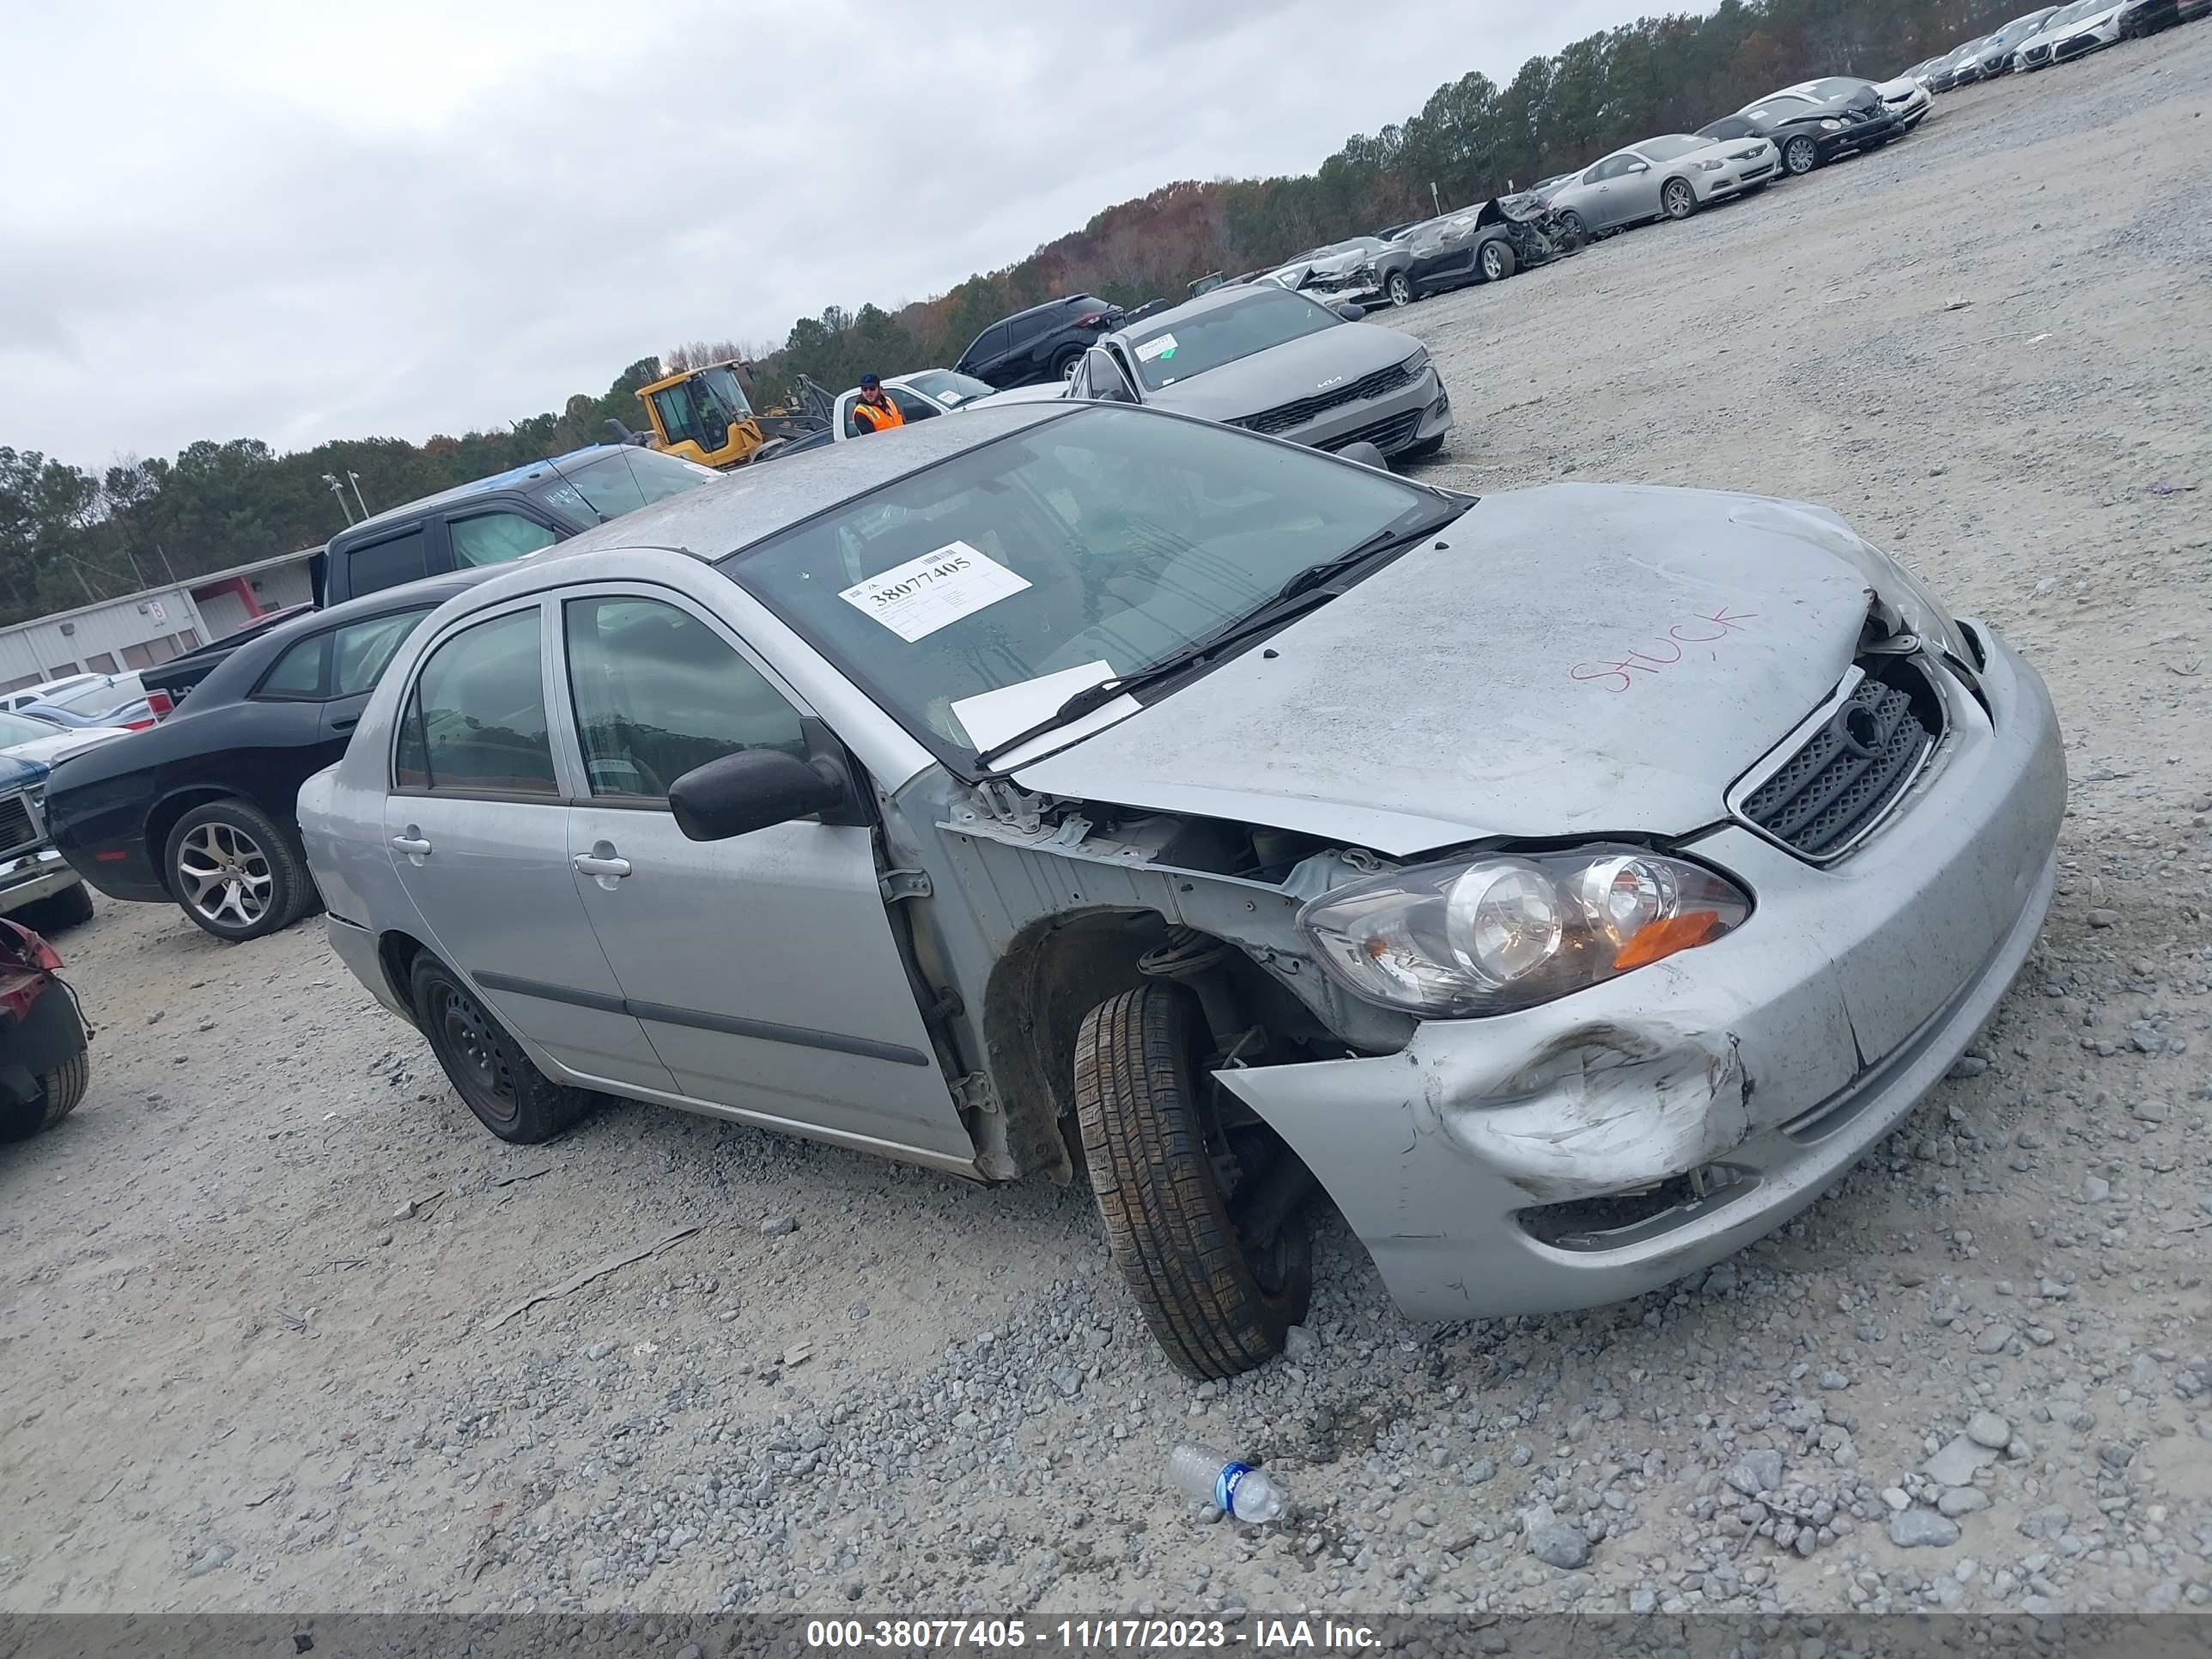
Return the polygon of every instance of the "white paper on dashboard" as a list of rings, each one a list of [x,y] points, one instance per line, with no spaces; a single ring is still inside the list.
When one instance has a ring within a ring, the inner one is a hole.
[[[982,752],[1052,717],[1066,700],[1079,692],[1115,678],[1116,673],[1109,663],[1099,660],[956,701],[950,707],[977,752]],[[1139,707],[1133,698],[1125,696],[1102,707],[1101,714],[1126,702],[1122,714],[1133,713]]]
[[[1030,586],[1030,582],[965,542],[957,540],[842,590],[840,597],[911,642]]]

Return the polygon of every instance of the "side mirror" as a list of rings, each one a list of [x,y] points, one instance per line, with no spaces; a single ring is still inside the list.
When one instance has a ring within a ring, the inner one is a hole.
[[[1334,452],[1341,459],[1382,471],[1389,471],[1387,458],[1374,444],[1364,441],[1357,441]]]
[[[726,840],[839,806],[848,798],[848,783],[837,762],[822,757],[810,762],[778,749],[754,749],[720,757],[680,775],[670,787],[669,802],[676,823],[688,839],[702,842]]]
[[[1362,320],[1365,313],[1364,308],[1357,303],[1346,301],[1334,307],[1338,314],[1346,321],[1356,322]]]
[[[1648,164],[1641,161],[1636,161],[1629,164],[1627,170],[1632,173],[1647,173],[1650,170]]]

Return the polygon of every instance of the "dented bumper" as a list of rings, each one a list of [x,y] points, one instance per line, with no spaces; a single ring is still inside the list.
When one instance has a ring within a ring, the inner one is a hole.
[[[2050,902],[2065,785],[2062,744],[2048,696],[2033,672],[1984,629],[1990,660],[1981,680],[1991,712],[1959,694],[1943,752],[1882,829],[1839,864],[1816,868],[1739,826],[1700,837],[1691,848],[1753,891],[1755,915],[1726,939],[1552,1004],[1506,1017],[1426,1023],[1396,1055],[1219,1073],[1220,1079],[1296,1149],[1368,1247],[1396,1302],[1415,1317],[1457,1318],[1587,1307],[1633,1297],[1724,1258],[1802,1210],[1924,1097],[1985,1023],[2033,945]]]

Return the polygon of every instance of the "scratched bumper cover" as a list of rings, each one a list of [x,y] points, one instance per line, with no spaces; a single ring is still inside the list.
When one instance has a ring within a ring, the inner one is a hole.
[[[1780,1224],[1809,1203],[1925,1096],[1987,1020],[2031,948],[2050,902],[2065,783],[2062,744],[2046,692],[2034,672],[1984,627],[1990,659],[1982,681],[1994,718],[1960,692],[1940,759],[1869,841],[1834,866],[1814,868],[1742,827],[1727,826],[1686,846],[1753,891],[1754,915],[1729,938],[1555,1003],[1504,1018],[1425,1023],[1401,1054],[1217,1074],[1303,1157],[1371,1254],[1393,1297],[1413,1317],[1452,1318],[1558,1310],[1627,1299],[1716,1262]],[[1543,1223],[1547,1206],[1644,1190],[1703,1170],[1706,1194],[1628,1233],[1568,1238]]]

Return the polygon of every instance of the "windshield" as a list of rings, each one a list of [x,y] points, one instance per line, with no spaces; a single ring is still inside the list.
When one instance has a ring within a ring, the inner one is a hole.
[[[0,747],[9,747],[55,737],[57,727],[50,723],[10,711],[0,711]]]
[[[1672,135],[1653,139],[1635,147],[1638,153],[1648,160],[1656,162],[1668,161],[1705,147],[1705,141],[1685,135]]]
[[[1339,325],[1344,320],[1328,308],[1291,291],[1261,290],[1186,316],[1162,318],[1160,327],[1131,337],[1131,353],[1146,388],[1157,391],[1223,365]]]
[[[531,492],[534,498],[568,520],[574,529],[585,529],[712,482],[722,476],[714,470],[673,455],[630,445],[611,449],[582,465],[564,464],[553,470],[553,477]]]
[[[726,365],[702,369],[696,377],[723,406],[731,420],[744,418],[752,412],[734,370]]]
[[[721,561],[720,568],[779,615],[945,760],[972,771],[972,757],[1048,717],[1074,691],[1154,663],[1261,606],[1292,576],[1406,520],[1451,515],[1455,501],[1379,472],[1206,424],[1124,408],[1090,407],[960,454]]]
[[[93,715],[108,713],[136,700],[140,694],[126,684],[95,684],[90,686],[41,699],[42,706],[82,715]]]
[[[1724,118],[1699,129],[1700,136],[1711,140],[1724,141],[1759,136],[1757,128],[1749,118],[1739,115]]]
[[[1813,83],[1807,88],[1815,98],[1824,100],[1849,97],[1867,88],[1869,83],[1848,78],[1838,77],[1822,80]]]
[[[991,394],[994,389],[988,383],[957,372],[941,369],[926,369],[902,377],[909,387],[949,409]]]
[[[1386,248],[1390,245],[1382,240],[1372,237],[1358,237],[1321,248],[1312,257],[1316,261],[1352,253],[1370,253]]]

